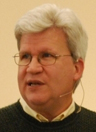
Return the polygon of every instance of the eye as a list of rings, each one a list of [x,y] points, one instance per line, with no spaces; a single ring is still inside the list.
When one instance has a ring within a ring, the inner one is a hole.
[[[30,57],[30,55],[28,54],[20,54],[20,59],[22,60],[31,58]]]
[[[42,53],[41,57],[44,58],[51,58],[55,56],[50,53],[45,52],[47,53]]]

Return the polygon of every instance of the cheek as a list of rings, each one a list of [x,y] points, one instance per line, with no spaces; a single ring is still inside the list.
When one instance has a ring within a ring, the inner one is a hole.
[[[19,86],[21,82],[23,82],[25,75],[25,69],[23,67],[19,67],[18,70],[18,80]]]
[[[45,72],[46,76],[46,81],[49,88],[50,86],[50,90],[51,88],[55,93],[56,91],[56,90],[60,89],[60,88],[62,85],[64,81],[65,72],[62,73],[62,69],[60,67],[56,66],[53,66],[48,68],[45,70],[46,74]]]
[[[72,78],[70,77],[74,74],[72,74],[73,70],[71,67],[70,65],[70,67],[62,65],[56,65],[58,66],[53,65],[55,66],[50,67],[46,69],[45,69],[47,77],[48,77],[49,80],[50,78],[50,82],[52,82],[56,84],[60,85],[60,83],[64,82],[65,79],[66,81],[66,78]]]
[[[62,65],[57,67],[54,71],[54,75],[55,83],[57,83],[57,86],[59,83],[59,87],[60,86],[64,85],[62,86],[68,85],[72,84],[71,85],[73,84],[73,81],[75,70],[73,63],[72,65],[70,64],[67,65]],[[69,83],[70,81],[70,84]]]
[[[58,96],[62,93],[64,93],[71,90],[73,87],[73,76],[74,70],[73,69],[68,67],[67,65],[67,67],[63,66],[55,66],[57,67],[53,67],[48,70],[47,68],[47,74],[46,72],[48,79],[47,78],[47,83],[48,87],[52,90],[53,95],[57,97]]]

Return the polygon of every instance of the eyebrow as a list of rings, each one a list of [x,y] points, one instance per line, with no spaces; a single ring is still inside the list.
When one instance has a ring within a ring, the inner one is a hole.
[[[57,52],[54,48],[44,47],[46,46],[42,47],[38,49],[37,48],[37,53],[47,52],[55,54],[57,54]],[[31,51],[29,51],[25,49],[20,51],[19,52],[19,53],[23,53],[24,55],[24,53],[28,54],[32,54]]]
[[[39,50],[41,52],[46,52],[46,51],[51,53],[52,52],[57,53],[57,51],[53,48],[54,49],[50,48],[44,47]]]
[[[30,53],[26,51],[23,51],[19,52],[19,54],[30,54]]]

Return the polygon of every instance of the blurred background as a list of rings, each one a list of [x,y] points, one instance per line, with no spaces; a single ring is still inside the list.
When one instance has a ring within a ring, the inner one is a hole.
[[[14,35],[14,29],[15,25],[19,18],[23,15],[29,10],[33,9],[35,7],[45,3],[54,3],[58,5],[59,7],[64,8],[69,8],[73,10],[77,15],[81,21],[86,30],[89,37],[89,39],[88,43],[89,43],[86,60],[85,61],[85,68],[84,73],[82,79],[83,86],[85,91],[85,97],[83,102],[83,106],[89,109],[96,111],[96,39],[96,0],[47,0],[2,0],[4,1],[0,1],[0,107],[3,107],[17,101],[20,97],[19,91],[18,88],[17,77],[18,69],[17,65],[15,65],[13,58],[14,54],[18,52],[17,47],[16,41]],[[81,85],[79,85],[73,97],[75,101],[79,104],[81,103],[83,95]]]

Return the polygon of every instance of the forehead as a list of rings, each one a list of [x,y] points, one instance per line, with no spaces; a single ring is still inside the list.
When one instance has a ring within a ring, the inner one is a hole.
[[[60,48],[60,50],[68,48],[67,45],[67,39],[66,35],[62,29],[54,27],[50,28],[44,31],[37,33],[23,34],[20,41],[20,50],[24,49],[23,50],[29,47],[30,48],[28,49],[33,48],[34,50],[42,48],[47,49],[47,48],[51,49],[55,49],[53,50],[57,49],[59,50]]]

